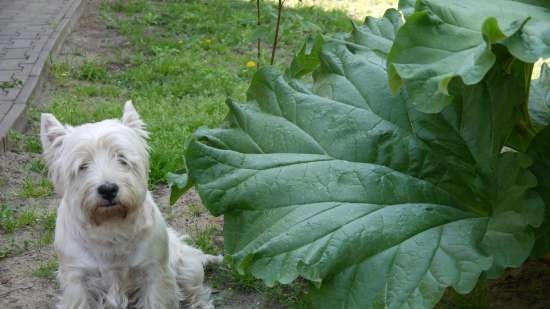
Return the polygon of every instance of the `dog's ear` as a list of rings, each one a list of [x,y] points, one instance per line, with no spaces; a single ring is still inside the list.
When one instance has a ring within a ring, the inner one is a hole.
[[[127,126],[135,130],[141,137],[147,138],[148,135],[145,129],[145,124],[141,119],[134,106],[131,100],[130,100],[125,103],[124,108],[122,119],[122,123]]]
[[[44,151],[48,150],[54,144],[58,145],[61,138],[67,134],[67,130],[52,114],[46,113],[41,114],[41,119],[40,134],[42,146]]]

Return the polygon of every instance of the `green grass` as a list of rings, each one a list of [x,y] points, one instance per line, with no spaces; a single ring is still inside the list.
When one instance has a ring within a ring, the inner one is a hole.
[[[42,211],[34,208],[22,210],[21,212],[17,212],[14,208],[6,205],[0,206],[0,232],[7,234],[0,245],[0,259],[19,254],[32,248],[38,248],[51,245],[54,239],[56,212],[48,210]],[[32,229],[32,238],[28,238],[30,235],[14,233],[22,228]],[[36,235],[40,235],[40,239],[35,239]]]
[[[7,233],[12,233],[17,227],[17,222],[13,208],[10,207],[6,205],[2,205],[1,207],[0,205],[0,230]]]
[[[54,237],[55,228],[56,220],[56,212],[54,211],[50,211],[52,212],[47,212],[45,215],[40,218],[40,222],[44,229],[43,233],[39,241],[39,245],[46,246],[52,243],[53,243]]]
[[[205,229],[196,231],[194,238],[194,245],[201,249],[203,251],[208,254],[221,254],[221,248],[218,247],[215,242],[215,237],[223,235],[219,226],[213,225]]]
[[[47,279],[51,280],[55,278],[55,272],[57,271],[58,267],[58,262],[53,259],[41,264],[40,264],[38,268],[32,273],[33,276],[38,278]]]
[[[297,281],[287,285],[278,284],[273,287],[268,289],[264,292],[265,300],[264,308],[278,308],[282,306],[286,308],[299,309],[313,309],[308,296],[308,283],[299,279]]]
[[[272,287],[267,287],[259,280],[248,274],[241,274],[228,265],[224,264],[207,271],[208,283],[212,288],[222,290],[235,290],[240,293],[245,294],[255,293],[262,296],[261,301],[256,308],[275,308],[298,309],[313,309],[310,303],[307,293],[307,289],[308,283],[299,279],[291,284],[285,285],[277,284]]]
[[[54,211],[49,211],[41,212],[34,208],[27,208],[17,213],[14,207],[7,205],[2,205],[0,208],[0,231],[7,233],[12,233],[21,228],[28,226],[41,228],[46,232],[52,232],[55,230],[56,212]]]
[[[46,175],[48,170],[46,165],[44,161],[39,159],[34,159],[27,165],[27,169],[30,171],[37,173],[41,175]]]
[[[45,177],[41,177],[37,180],[34,180],[32,177],[28,176],[23,179],[22,187],[19,193],[20,197],[30,198],[34,198],[47,197],[53,193],[53,186],[51,182]]]
[[[19,216],[16,223],[18,227],[22,227],[32,225],[38,220],[36,212],[32,209],[28,209],[24,211],[19,215]]]
[[[56,87],[49,106],[44,110],[54,113],[60,120],[74,125],[109,118],[120,117],[122,103],[131,98],[145,121],[151,134],[151,184],[164,180],[167,172],[179,170],[184,167],[183,155],[185,142],[194,131],[201,126],[218,126],[228,112],[224,103],[228,96],[244,101],[247,86],[256,69],[245,66],[251,60],[257,61],[254,38],[260,33],[263,39],[263,52],[260,65],[268,64],[276,11],[271,1],[263,3],[261,20],[265,24],[261,31],[257,31],[255,3],[251,1],[230,0],[226,1],[152,1],[135,0],[106,2],[101,7],[102,22],[125,36],[131,45],[125,49],[114,45],[115,59],[98,58],[75,61],[64,59],[53,61],[50,68]],[[351,29],[350,19],[343,13],[311,8],[287,8],[284,13],[276,66],[286,65],[308,35],[318,32],[322,29],[327,32],[346,31]]]
[[[11,78],[13,79],[9,81],[4,81],[0,82],[0,90],[5,90],[13,88],[21,87],[23,84],[24,83],[20,80],[15,78]]]
[[[0,259],[10,256],[16,255],[21,253],[29,249],[32,245],[32,241],[27,239],[21,241],[16,238],[15,235],[12,235],[7,242],[3,242],[0,246]]]
[[[194,203],[190,203],[192,204],[188,204],[187,206],[189,209],[191,213],[191,216],[196,217],[200,217],[201,213],[202,213],[201,206],[198,205]]]
[[[94,82],[98,81],[103,82],[107,81],[108,73],[105,64],[102,63],[94,59],[90,60],[87,60],[80,65],[74,74],[77,79],[82,80]]]
[[[15,152],[24,152],[41,153],[41,146],[39,138],[37,135],[27,135],[11,129],[8,133],[8,139],[12,145]]]
[[[41,222],[45,229],[45,230],[50,231],[54,231],[56,222],[56,212],[54,211],[50,211],[52,212],[48,212],[41,218]]]

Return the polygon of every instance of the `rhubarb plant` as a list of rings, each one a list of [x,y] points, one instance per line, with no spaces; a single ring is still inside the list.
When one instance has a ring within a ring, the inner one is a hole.
[[[518,267],[532,254],[540,255],[549,252],[545,205],[549,200],[550,146],[548,72],[545,68],[539,81],[530,82],[535,60],[550,56],[550,4],[544,1],[468,1],[420,0],[400,2],[400,11],[389,9],[382,18],[366,18],[364,25],[355,25],[352,32],[309,39],[284,74],[271,67],[263,67],[253,78],[244,104],[228,99],[229,114],[222,128],[200,128],[188,143],[186,155],[189,182],[176,185],[181,188],[194,184],[208,210],[215,215],[224,215],[225,255],[237,271],[250,273],[268,285],[289,283],[301,276],[312,282],[311,300],[315,309],[433,308],[448,287],[465,294],[472,290],[480,277],[499,277],[507,267]],[[311,73],[311,80],[300,78]]]

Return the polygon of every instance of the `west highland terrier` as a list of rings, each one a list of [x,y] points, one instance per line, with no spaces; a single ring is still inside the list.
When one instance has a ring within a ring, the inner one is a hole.
[[[59,259],[58,277],[62,291],[58,305],[58,309],[177,309],[181,301],[191,308],[213,308],[209,291],[203,284],[205,265],[210,262],[221,262],[221,257],[207,255],[183,242],[183,237],[167,226],[148,189],[148,157],[147,134],[144,124],[130,101],[125,104],[122,120],[112,119],[74,127],[63,125],[51,114],[41,114],[41,137],[44,153],[55,188],[62,197],[57,216],[54,246]]]

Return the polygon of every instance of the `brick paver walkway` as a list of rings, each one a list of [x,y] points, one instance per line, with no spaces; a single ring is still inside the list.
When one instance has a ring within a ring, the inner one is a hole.
[[[51,52],[56,48],[79,15],[81,7],[81,0],[0,0],[0,152],[5,151],[6,145],[6,135],[11,128],[23,129],[25,122],[25,116],[28,100],[37,86],[45,64]]]

